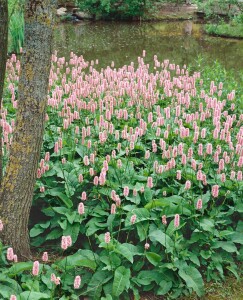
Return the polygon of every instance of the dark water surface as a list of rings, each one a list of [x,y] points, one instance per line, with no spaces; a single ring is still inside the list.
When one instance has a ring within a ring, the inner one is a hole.
[[[227,69],[233,69],[237,73],[243,70],[243,40],[229,39],[208,36],[203,33],[202,25],[198,24],[192,24],[192,35],[185,34],[185,27],[188,21],[180,22],[132,23],[98,22],[85,22],[78,24],[59,24],[55,31],[54,49],[58,50],[59,56],[69,57],[69,53],[72,51],[78,55],[83,55],[85,60],[89,61],[98,59],[100,68],[111,64],[113,60],[115,63],[115,67],[120,67],[131,62],[137,62],[137,57],[142,55],[142,52],[145,48],[147,55],[146,63],[153,62],[153,55],[157,55],[159,60],[169,59],[173,63],[181,65],[188,64],[196,66],[196,59],[200,56],[206,59],[207,64],[211,65],[213,61],[217,60]],[[196,68],[200,69],[201,65]]]

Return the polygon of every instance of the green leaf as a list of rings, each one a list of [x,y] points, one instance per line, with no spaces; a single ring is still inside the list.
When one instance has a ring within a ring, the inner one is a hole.
[[[124,290],[125,290],[126,286],[129,286],[129,281],[131,274],[130,269],[125,268],[124,266],[119,266],[115,271],[113,284],[112,293],[115,297],[119,297]]]
[[[121,244],[119,244],[114,251],[117,253],[118,253],[123,256],[129,261],[132,263],[133,263],[133,254],[125,245]]]
[[[59,188],[52,188],[54,189],[50,189],[46,191],[46,194],[50,195],[54,197],[58,197],[68,208],[71,208],[73,205],[72,200],[71,202],[71,198],[70,200],[66,195],[59,191]]]
[[[19,296],[20,296],[20,300],[35,300],[50,299],[50,295],[49,295],[45,293],[36,292],[30,291],[24,291],[26,292],[22,292]]]
[[[79,234],[80,228],[80,223],[76,223],[78,222],[72,224],[68,223],[67,225],[67,228],[64,230],[63,235],[66,235],[64,236],[70,235],[72,239],[72,243],[74,244],[77,240]]]
[[[88,285],[88,287],[86,291],[86,294],[94,300],[100,300],[101,296],[102,286],[110,280],[113,276],[109,271],[97,271],[93,276],[90,281]]]
[[[231,237],[231,241],[235,243],[237,243],[243,245],[243,234],[239,232],[236,232],[232,234]]]
[[[162,259],[163,258],[159,255],[153,252],[146,252],[146,257],[149,261],[149,262],[155,266],[157,266]]]
[[[172,282],[170,280],[169,282],[164,280],[163,279],[160,283],[160,287],[157,292],[156,294],[159,295],[164,295],[169,292],[172,286]]]
[[[156,241],[158,242],[166,248],[168,252],[172,252],[174,246],[173,243],[172,239],[170,237],[160,230],[155,230],[149,233],[150,240],[153,242]]]
[[[214,243],[213,243],[212,247],[213,249],[215,248],[219,248],[224,250],[230,253],[237,252],[237,248],[236,247],[232,242],[226,241],[218,241]]]
[[[188,287],[193,289],[199,297],[203,296],[204,292],[204,285],[202,277],[200,273],[195,267],[183,265],[184,266],[180,268],[178,273],[181,278],[186,282],[186,284]]]
[[[144,195],[144,197],[147,202],[151,201],[153,197],[152,190],[148,188],[145,188]]]
[[[8,273],[10,277],[18,275],[18,274],[24,272],[22,271],[27,271],[32,270],[33,264],[33,262],[18,262],[20,263],[15,263],[13,266],[8,269]]]
[[[45,229],[41,228],[39,224],[36,224],[30,231],[30,237],[35,237],[39,235],[45,231]]]

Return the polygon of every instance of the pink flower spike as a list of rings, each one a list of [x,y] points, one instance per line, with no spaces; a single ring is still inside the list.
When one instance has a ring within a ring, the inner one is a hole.
[[[44,252],[42,256],[42,260],[43,262],[47,262],[48,260],[48,253],[46,252]]]
[[[181,215],[177,214],[176,213],[174,221],[174,225],[176,228],[180,226],[180,216]]]
[[[130,220],[131,224],[134,224],[136,220],[137,216],[135,214],[133,215],[132,215]]]
[[[146,251],[147,250],[151,247],[150,246],[149,243],[145,243],[144,247]]]
[[[39,261],[35,261],[33,264],[32,272],[33,276],[38,276],[39,272]]]
[[[76,276],[74,280],[74,289],[79,289],[81,282],[81,277],[80,276]]]
[[[202,199],[198,199],[196,207],[199,211],[200,210],[202,209]]]
[[[78,213],[81,215],[83,215],[85,211],[84,205],[81,201],[81,203],[79,203],[78,209]]]
[[[13,261],[14,254],[13,249],[14,248],[8,248],[7,251],[7,258],[9,261]]]
[[[15,295],[11,295],[10,298],[10,300],[17,300],[17,297]]]
[[[110,242],[111,236],[110,238],[110,234],[111,233],[107,232],[105,234],[105,243],[109,244]]]
[[[0,222],[0,233],[2,231],[4,226],[3,227],[3,223],[1,219]]]

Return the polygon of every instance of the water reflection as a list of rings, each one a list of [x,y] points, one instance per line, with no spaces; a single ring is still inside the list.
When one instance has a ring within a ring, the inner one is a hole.
[[[196,58],[200,55],[207,59],[209,64],[216,60],[220,61],[227,69],[234,68],[236,72],[243,69],[243,40],[238,40],[217,38],[204,35],[200,24],[190,23],[186,22],[176,22],[140,23],[117,23],[109,22],[83,23],[75,25],[71,24],[60,24],[55,31],[54,48],[58,50],[59,55],[68,57],[71,50],[79,55],[83,55],[86,60],[92,60],[99,59],[99,63],[100,67],[104,67],[114,61],[117,68],[132,61],[137,61],[137,57],[141,55],[144,48],[147,53],[147,62],[152,61],[155,54],[160,60],[169,59],[175,63],[180,65],[187,64],[195,65]]]

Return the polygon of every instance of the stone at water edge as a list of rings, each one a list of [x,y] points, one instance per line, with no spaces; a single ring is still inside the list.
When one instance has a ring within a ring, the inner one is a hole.
[[[62,16],[66,15],[67,11],[67,8],[63,7],[60,8],[56,10],[58,11],[56,12],[57,16]]]

